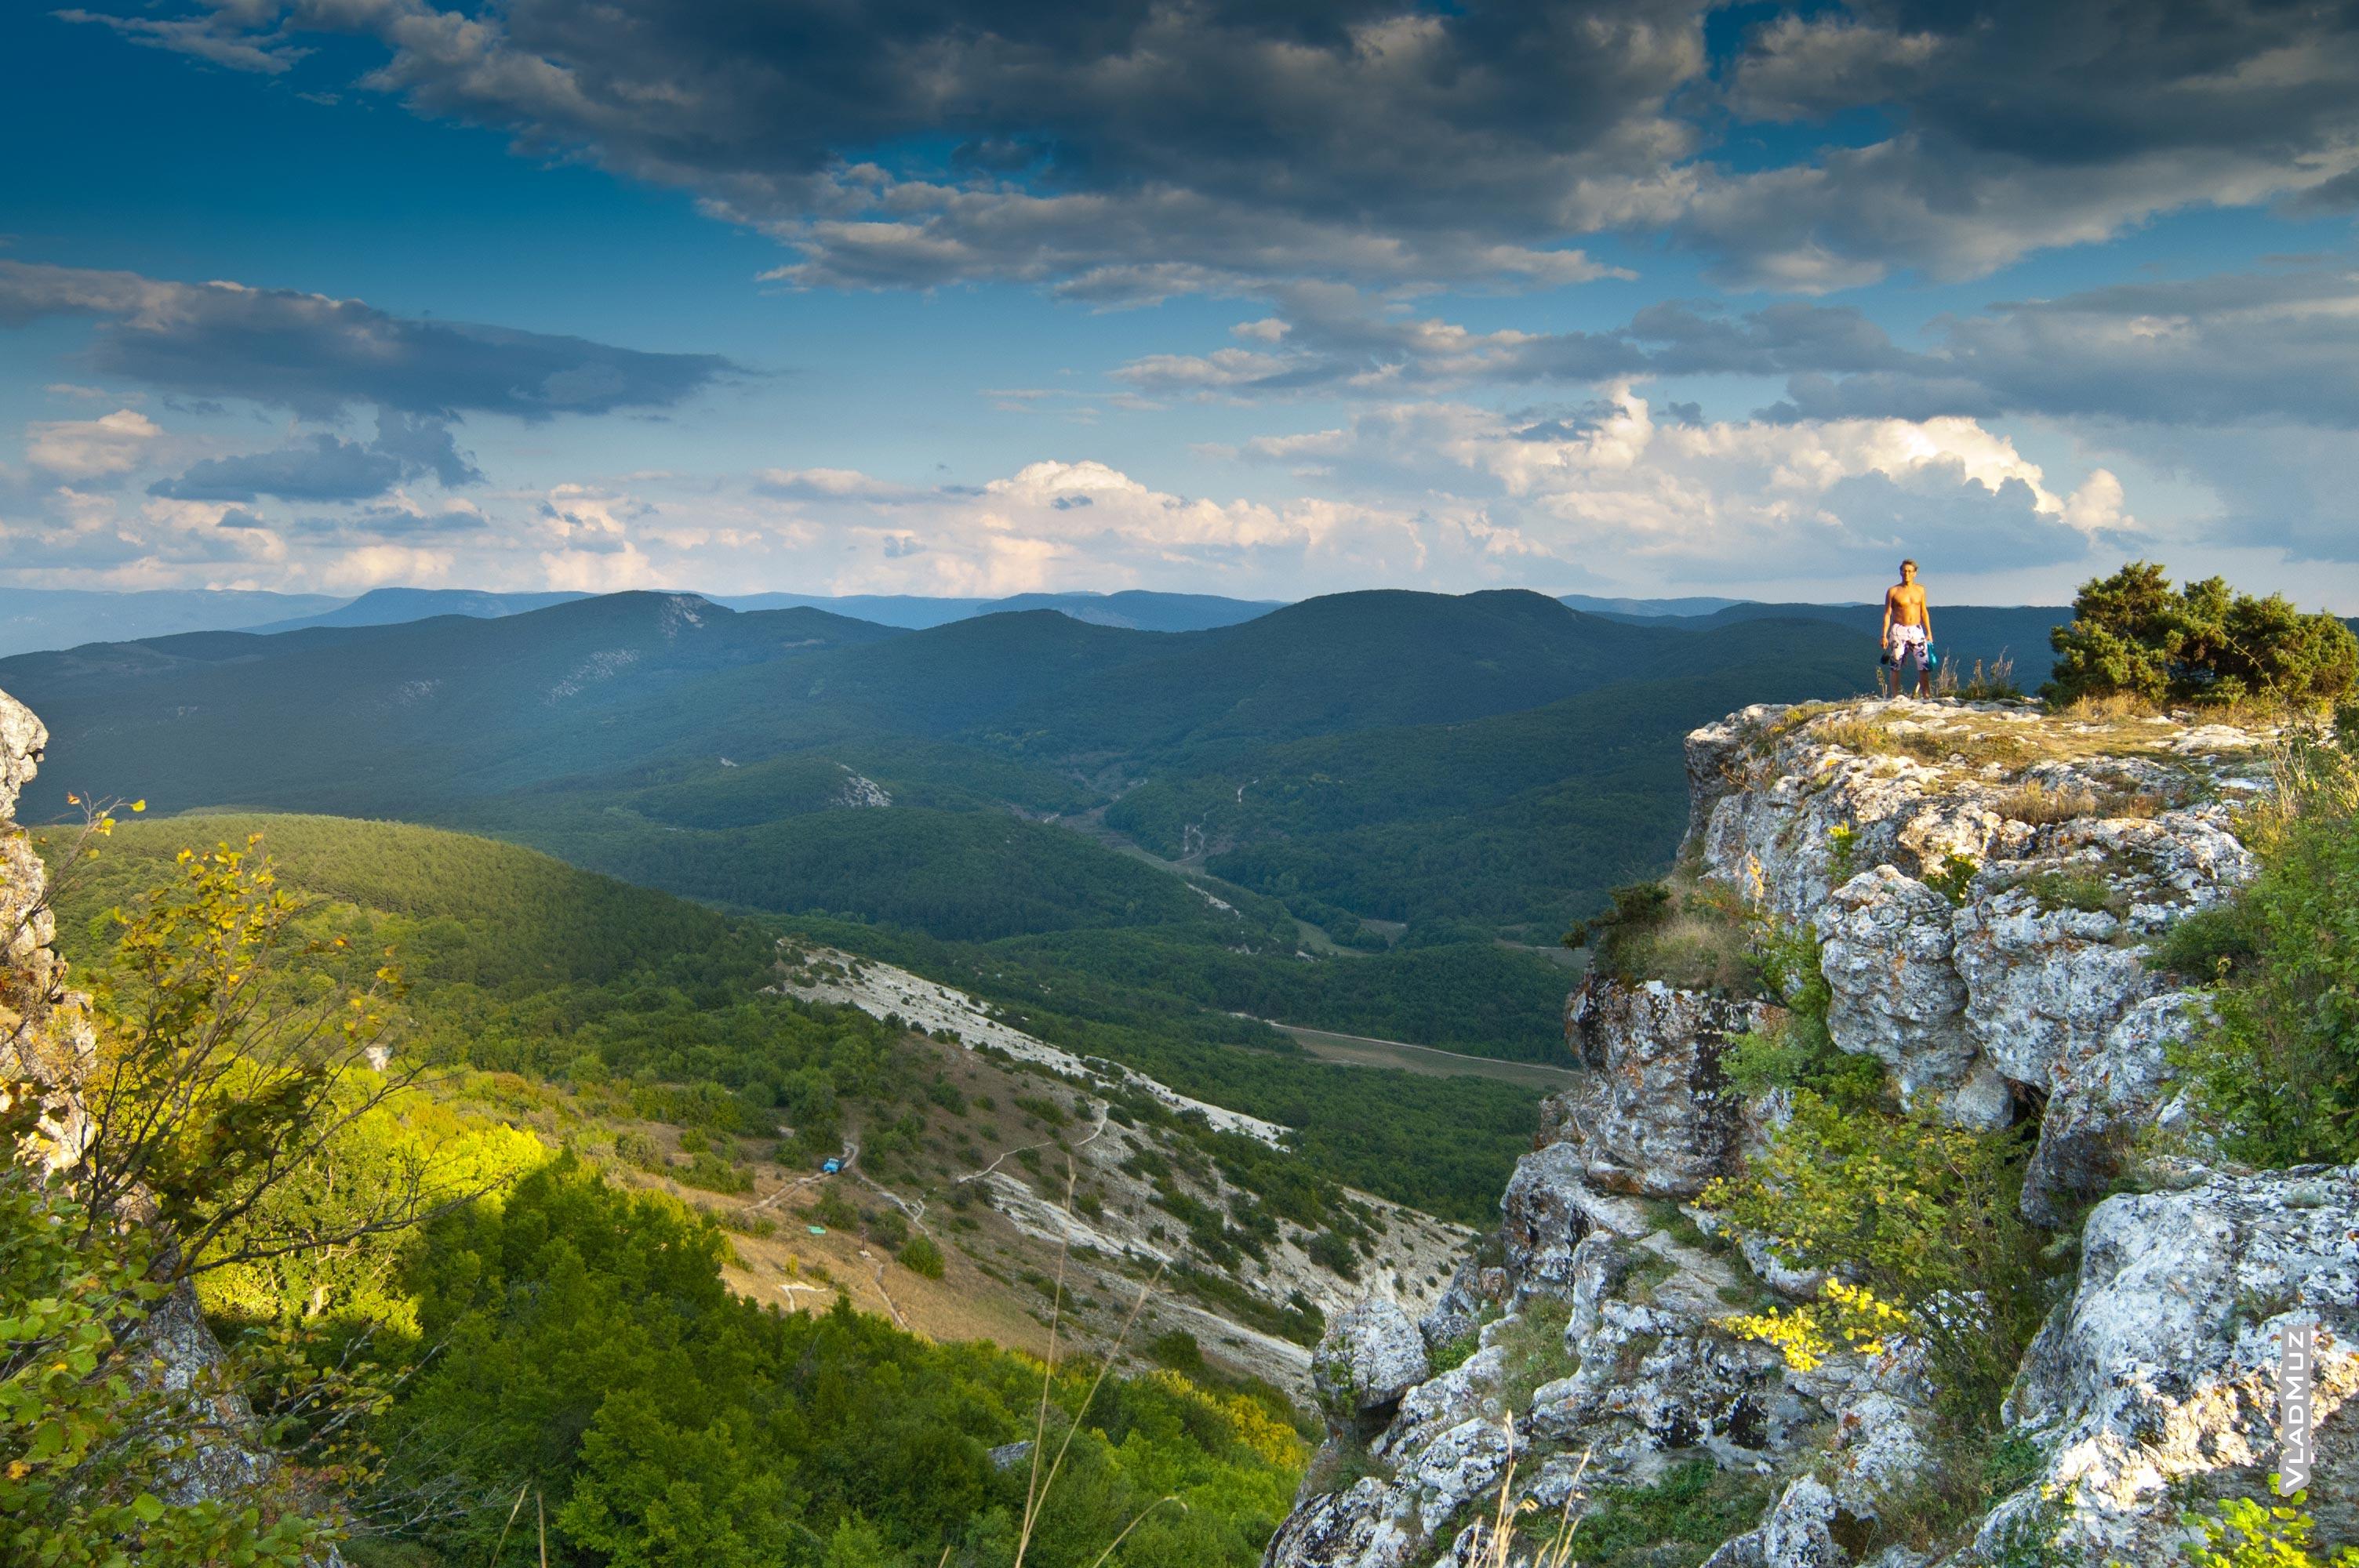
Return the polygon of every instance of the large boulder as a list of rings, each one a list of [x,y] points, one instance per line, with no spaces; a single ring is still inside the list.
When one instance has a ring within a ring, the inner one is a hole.
[[[1636,1199],[1600,1192],[1587,1184],[1585,1157],[1579,1141],[1550,1143],[1519,1160],[1503,1198],[1501,1235],[1513,1302],[1518,1303],[1535,1294],[1571,1300],[1575,1283],[1574,1253],[1582,1239],[1598,1230],[1635,1239],[1655,1228],[1641,1204]]]
[[[2043,1226],[2062,1227],[2082,1208],[2104,1196],[2118,1173],[2130,1163],[2137,1139],[2151,1129],[2183,1127],[2187,1109],[2175,1090],[2169,1053],[2185,1041],[2208,1014],[2208,1003],[2198,994],[2174,990],[2146,998],[2133,1005],[2097,1039],[2076,1041],[2050,1068],[2050,1096],[2025,1180],[2022,1206],[2025,1215]]]
[[[2049,1560],[2071,1566],[2164,1561],[2179,1526],[2177,1498],[2212,1487],[2259,1493],[2277,1459],[2277,1372],[2282,1335],[2288,1324],[2316,1324],[2320,1348],[2314,1380],[2314,1419],[2324,1431],[2340,1428],[2337,1413],[2359,1390],[2359,1166],[2217,1177],[2190,1191],[2108,1198],[2089,1214],[2077,1288],[2035,1339],[2006,1406],[2009,1423],[2038,1443],[2047,1459],[2039,1482],[1995,1512],[1983,1533],[1994,1541],[2022,1529],[2041,1499],[2063,1498]],[[2312,1484],[2313,1509],[2349,1519],[2359,1482],[2321,1465]]]
[[[1674,989],[1658,982],[1632,985],[1593,976],[1570,997],[1565,1016],[1567,1041],[1591,1074],[1585,1086],[1567,1096],[1562,1116],[1577,1135],[1588,1183],[1607,1190],[1662,1196],[1691,1196],[1734,1168],[1743,1127],[1739,1102],[1722,1068],[1722,1056],[1730,1039],[1765,1027],[1775,1011],[1764,1003]]]
[[[1281,1524],[1265,1552],[1264,1568],[1405,1568],[1419,1542],[1413,1519],[1403,1519],[1397,1493],[1383,1479],[1366,1476],[1344,1489],[1303,1499]]]
[[[1989,1072],[1976,1074],[1978,1050],[1966,1027],[1967,989],[1953,962],[1953,906],[1948,896],[1890,865],[1879,865],[1834,888],[1815,924],[1821,942],[1821,969],[1830,989],[1828,1033],[1841,1049],[1882,1060],[1905,1104],[1915,1107],[1929,1101],[1962,1125],[2005,1126],[2008,1094]]]
[[[1369,1297],[1332,1318],[1313,1356],[1312,1377],[1315,1391],[1331,1422],[1343,1428],[1360,1428],[1387,1422],[1405,1393],[1427,1380],[1430,1371],[1426,1344],[1416,1324],[1399,1305],[1388,1300]]]

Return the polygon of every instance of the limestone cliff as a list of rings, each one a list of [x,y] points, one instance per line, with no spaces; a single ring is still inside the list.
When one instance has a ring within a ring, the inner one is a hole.
[[[1727,1042],[1772,1022],[1777,1000],[1699,994],[1637,979],[1593,978],[1568,1002],[1567,1038],[1590,1076],[1547,1106],[1542,1138],[1503,1195],[1501,1230],[1418,1327],[1381,1302],[1340,1317],[1319,1357],[1332,1437],[1266,1556],[1269,1568],[1393,1568],[1482,1563],[1501,1487],[1550,1527],[1577,1488],[1596,1510],[1633,1488],[1675,1477],[1687,1533],[1643,1560],[1720,1568],[1954,1568],[2006,1563],[2090,1568],[2179,1561],[2187,1506],[2260,1491],[2276,1457],[2275,1345],[2288,1322],[2319,1324],[2317,1514],[2322,1539],[2354,1540],[2352,1422],[2335,1413],[2359,1386],[2359,1169],[2235,1173],[2182,1153],[2140,1194],[2103,1197],[2139,1153],[2134,1131],[2180,1118],[2167,1048],[2187,1031],[2197,993],[2147,962],[2158,939],[2187,914],[2224,899],[2257,868],[2236,834],[2237,808],[2270,790],[2269,736],[2159,719],[2070,722],[2022,705],[1870,702],[1747,710],[1689,737],[1692,809],[1682,872],[1816,938],[1834,1044],[1882,1063],[1892,1092],[1912,1108],[1973,1130],[2038,1125],[2022,1207],[2080,1255],[2005,1404],[2006,1438],[2028,1466],[1984,1515],[1911,1535],[1890,1512],[1942,1454],[1921,1352],[1905,1336],[1799,1370],[1728,1325],[1734,1315],[1819,1289],[1691,1202],[1714,1177],[1740,1173],[1790,1113],[1782,1090],[1745,1095],[1723,1069]]]
[[[90,1137],[89,1119],[75,1091],[92,1060],[93,1041],[87,999],[64,988],[63,968],[52,948],[55,924],[49,906],[45,867],[13,816],[20,789],[34,776],[49,736],[38,718],[5,692],[0,692],[0,1093],[28,1084],[42,1106],[35,1139],[37,1158],[52,1170],[72,1165]]]

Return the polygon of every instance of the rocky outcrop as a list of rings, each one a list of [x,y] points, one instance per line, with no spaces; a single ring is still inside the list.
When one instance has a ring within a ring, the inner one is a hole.
[[[1571,1125],[1589,1184],[1607,1190],[1658,1196],[1691,1196],[1734,1169],[1741,1133],[1739,1108],[1720,1062],[1728,1040],[1762,1028],[1775,1010],[1758,1001],[1705,996],[1653,982],[1633,986],[1597,979],[1573,992],[1566,1011],[1566,1040],[1591,1076],[1583,1088],[1562,1099],[1558,1114]]]
[[[45,728],[22,704],[0,691],[0,1095],[29,1083],[42,1108],[26,1153],[52,1172],[70,1173],[88,1152],[93,1129],[83,1093],[96,1054],[89,998],[65,987],[65,967],[53,949],[54,930],[45,867],[13,815],[19,790],[35,775],[48,740]],[[226,1357],[201,1314],[193,1288],[183,1279],[163,1296],[140,1324],[124,1358],[125,1376],[146,1376],[189,1400],[186,1448],[175,1457],[170,1501],[243,1500],[271,1480],[277,1463],[255,1434],[253,1411],[225,1377]],[[341,1568],[342,1557],[332,1549],[317,1561],[321,1568]]]
[[[2025,1188],[2026,1214],[2052,1225],[2104,1192],[2137,1128],[2169,1117],[2165,1053],[2185,1032],[2193,993],[2149,965],[2157,938],[2186,914],[2227,898],[2256,868],[2234,831],[2234,807],[2269,790],[2265,734],[2157,719],[2075,723],[2007,705],[1900,701],[1813,708],[1750,708],[1689,740],[1690,776],[1699,783],[1692,855],[1702,874],[1758,896],[1776,913],[1816,932],[1832,998],[1828,1028],[1839,1047],[1881,1059],[1904,1099],[1962,1126],[1991,1130],[2044,1109],[2042,1147]]]
[[[1339,1427],[1355,1428],[1388,1416],[1407,1391],[1423,1382],[1430,1374],[1427,1348],[1416,1325],[1399,1306],[1388,1301],[1371,1299],[1350,1307],[1332,1323],[1313,1357],[1311,1379],[1321,1406]]]
[[[1878,1389],[1875,1375],[1797,1377],[1767,1346],[1730,1333],[1724,1322],[1754,1296],[1733,1246],[1703,1246],[1669,1198],[1735,1169],[1752,1117],[1727,1088],[1715,1065],[1725,1040],[1766,1022],[1761,1005],[1601,980],[1585,985],[1569,1008],[1569,1027],[1594,1076],[1546,1108],[1547,1141],[1519,1162],[1502,1200],[1496,1266],[1466,1268],[1422,1326],[1424,1341],[1457,1363],[1400,1393],[1367,1371],[1333,1376],[1337,1387],[1386,1391],[1388,1403],[1356,1396],[1330,1411],[1337,1436],[1323,1468],[1352,1446],[1378,1472],[1306,1497],[1268,1549],[1271,1568],[1387,1568],[1478,1562],[1502,1486],[1539,1510],[1560,1510],[1574,1487],[1651,1485],[1681,1463],[1703,1459],[1759,1498],[1765,1523],[1745,1539],[1753,1547],[1774,1536],[1779,1557],[1743,1559],[1799,1564],[1839,1509],[1861,1518],[1876,1487],[1897,1479],[1919,1454],[1914,1408]],[[1408,1361],[1397,1309],[1372,1302],[1337,1318],[1319,1353],[1320,1365],[1355,1368]],[[1823,1519],[1772,1486],[1808,1455],[1825,1471]],[[1374,1432],[1350,1422],[1373,1413],[1384,1417]]]
[[[2214,1178],[2191,1191],[2108,1198],[2088,1217],[2077,1288],[2032,1345],[2008,1403],[2009,1424],[2038,1442],[2047,1460],[2039,1480],[1996,1510],[1982,1534],[1993,1541],[2047,1498],[2064,1498],[2061,1522],[2047,1528],[2061,1564],[2160,1562],[2180,1533],[2173,1496],[2223,1490],[2229,1482],[2256,1493],[2277,1463],[2277,1359],[2285,1327],[2301,1322],[2318,1326],[2313,1417],[2321,1425],[2359,1390],[2359,1169],[2311,1169]],[[2336,1499],[2343,1540],[2356,1539],[2346,1474]]]
[[[42,1106],[30,1152],[49,1169],[64,1169],[78,1161],[92,1133],[90,1119],[76,1090],[95,1058],[88,998],[66,989],[64,967],[53,952],[54,921],[48,904],[45,867],[13,815],[18,792],[34,775],[49,737],[34,714],[0,691],[0,1094],[15,1084],[29,1084]]]
[[[2318,1325],[2319,1540],[2359,1541],[2359,1437],[2337,1413],[2359,1390],[2359,1169],[2220,1174],[2180,1156],[2170,1190],[2099,1199],[2123,1173],[2136,1131],[2179,1117],[2169,1050],[2202,1018],[2201,995],[2152,964],[2157,940],[2187,914],[2226,898],[2256,867],[2235,836],[2233,806],[2268,788],[2261,735],[2161,719],[2074,725],[2013,706],[1861,702],[1836,708],[1748,710],[1689,740],[1694,812],[1682,863],[1817,936],[1833,1043],[1882,1063],[1896,1096],[1957,1125],[1994,1130],[2038,1119],[2024,1209],[2066,1236],[2086,1213],[2078,1278],[2026,1356],[2004,1417],[2039,1459],[2036,1479],[1927,1552],[1889,1544],[1888,1511],[1943,1463],[1923,1355],[1903,1336],[1799,1370],[1728,1328],[1729,1316],[1819,1286],[1685,1200],[1743,1165],[1789,1114],[1782,1091],[1745,1098],[1723,1071],[1728,1042],[1777,1022],[1767,1003],[1593,978],[1567,1002],[1566,1034],[1588,1077],[1543,1108],[1541,1137],[1507,1184],[1495,1249],[1465,1264],[1419,1329],[1437,1374],[1398,1394],[1378,1431],[1343,1432],[1358,1456],[1349,1486],[1310,1488],[1270,1547],[1267,1568],[1411,1568],[1482,1562],[1500,1493],[1549,1519],[1572,1490],[1645,1486],[1681,1465],[1708,1461],[1724,1494],[1753,1498],[1752,1523],[1704,1554],[1709,1568],[1982,1568],[2002,1562],[2078,1568],[2177,1561],[2190,1503],[2262,1493],[2275,1460],[2276,1346],[2288,1322]],[[1328,1357],[1364,1361],[1369,1322],[1405,1349],[1399,1324],[1378,1314],[1339,1322]]]

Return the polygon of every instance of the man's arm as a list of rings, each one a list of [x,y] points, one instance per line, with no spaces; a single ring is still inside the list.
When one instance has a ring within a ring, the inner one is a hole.
[[[1893,620],[1895,590],[1888,589],[1884,598],[1882,622],[1878,635],[1879,645],[1887,641]]]
[[[1927,644],[1930,645],[1933,640],[1933,633],[1930,621],[1930,600],[1921,596],[1919,608],[1919,618]]]

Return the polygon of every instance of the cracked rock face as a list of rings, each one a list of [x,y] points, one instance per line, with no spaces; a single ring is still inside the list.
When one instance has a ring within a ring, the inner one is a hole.
[[[43,1093],[42,1116],[32,1137],[36,1156],[49,1169],[64,1169],[79,1160],[94,1130],[76,1091],[95,1061],[95,1040],[86,995],[64,989],[64,967],[53,952],[54,919],[46,903],[46,868],[12,815],[19,791],[36,773],[48,732],[32,712],[0,691],[0,1081],[29,1081]]]
[[[1362,1478],[1344,1490],[1307,1499],[1297,1507],[1280,1525],[1265,1553],[1265,1564],[1317,1568],[1401,1568],[1409,1562],[1417,1541],[1410,1527],[1394,1518],[1393,1488],[1374,1476]]]
[[[1566,1013],[1567,1042],[1591,1073],[1587,1084],[1569,1095],[1560,1113],[1577,1130],[1587,1182],[1603,1189],[1657,1196],[1693,1196],[1712,1180],[1734,1171],[1742,1130],[1739,1104],[1720,1067],[1728,1040],[1763,1028],[1775,1011],[1766,1003],[1708,996],[1652,982],[1636,987],[1594,976],[1571,996]]]
[[[1426,1380],[1430,1371],[1426,1345],[1418,1326],[1397,1304],[1372,1297],[1346,1309],[1331,1323],[1313,1357],[1313,1386],[1330,1419],[1347,1428],[1387,1420],[1405,1394]]]
[[[1944,1459],[1923,1350],[1899,1336],[1873,1357],[1845,1348],[1801,1372],[1726,1325],[1772,1290],[1807,1298],[1818,1286],[1692,1205],[1681,1211],[1719,1242],[1701,1246],[1668,1204],[1741,1168],[1791,1112],[1781,1091],[1737,1100],[1719,1071],[1726,1039],[1773,1022],[1758,1004],[1593,979],[1567,1003],[1567,1033],[1591,1079],[1543,1107],[1541,1146],[1520,1160],[1502,1200],[1497,1266],[1463,1265],[1424,1331],[1437,1346],[1480,1328],[1482,1350],[1404,1393],[1366,1451],[1384,1471],[1328,1497],[1306,1497],[1272,1547],[1266,1568],[1469,1568],[1486,1560],[1488,1521],[1514,1431],[1514,1498],[1554,1518],[1585,1454],[1582,1487],[1644,1486],[1697,1457],[1761,1487],[1758,1517],[1704,1557],[1708,1568],[1987,1568],[1995,1561],[2077,1568],[2174,1561],[2185,1507],[2261,1492],[2275,1464],[2276,1359],[2288,1322],[2319,1325],[2320,1461],[2310,1497],[2321,1541],[2359,1540],[2359,1434],[2338,1411],[2359,1392],[2359,1168],[2214,1176],[2187,1190],[2106,1198],[2139,1130],[2180,1117],[2169,1052],[2201,1021],[2200,997],[2147,962],[2157,939],[2188,914],[2226,897],[2256,869],[2234,833],[2230,804],[2267,787],[2256,737],[2160,720],[2083,726],[2020,709],[1870,701],[1815,713],[1756,708],[1690,736],[1691,860],[1818,933],[1835,1044],[1881,1061],[1898,1094],[1955,1124],[1993,1130],[2039,1115],[2023,1206],[2033,1220],[2060,1228],[2090,1203],[2079,1281],[2026,1356],[2005,1419],[2041,1454],[2041,1475],[1930,1557],[1897,1544],[1855,1563],[1844,1544],[1892,1535],[1880,1513]]]
[[[1690,775],[1700,781],[1694,846],[1706,875],[1760,892],[1774,911],[1815,928],[1832,995],[1828,1028],[1839,1047],[1882,1060],[1906,1102],[1962,1127],[1995,1130],[2042,1104],[2048,1124],[2024,1194],[2027,1215],[2051,1225],[2109,1185],[2136,1129],[2166,1114],[2165,1050],[2184,1034],[2188,992],[2147,964],[2155,940],[2186,914],[2225,899],[2258,868],[2232,829],[2231,804],[2266,790],[2263,735],[2161,720],[2082,725],[2006,706],[1901,701],[1855,703],[1832,710],[1753,708],[1689,738]]]
[[[2006,1411],[2011,1426],[2035,1438],[2047,1456],[2043,1486],[2071,1490],[2056,1561],[2098,1568],[2109,1560],[2159,1562],[2176,1526],[2173,1487],[2221,1472],[2242,1472],[2255,1492],[2277,1461],[2276,1373],[2283,1328],[2299,1321],[2319,1325],[2314,1416],[2321,1426],[2359,1390],[2359,1168],[2308,1168],[2214,1179],[2191,1191],[2108,1198],[2089,1215],[2078,1287],[2033,1343]],[[2020,1496],[1984,1530],[1993,1539],[2026,1503]]]

